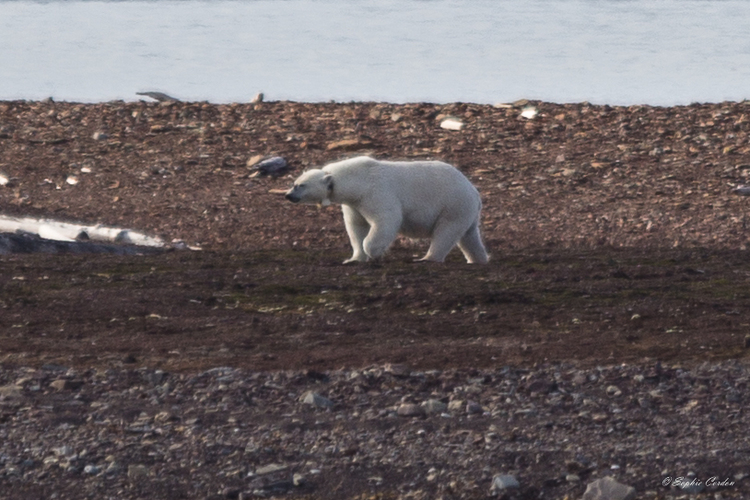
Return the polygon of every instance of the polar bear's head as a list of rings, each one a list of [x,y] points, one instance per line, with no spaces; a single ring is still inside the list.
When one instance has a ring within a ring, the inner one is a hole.
[[[331,205],[330,196],[333,189],[333,179],[331,175],[319,169],[313,169],[305,172],[295,180],[294,185],[285,193],[285,198],[294,203],[314,203],[324,206]]]

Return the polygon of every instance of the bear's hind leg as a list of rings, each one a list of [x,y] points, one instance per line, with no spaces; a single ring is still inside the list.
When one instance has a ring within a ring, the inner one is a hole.
[[[441,220],[434,229],[431,238],[431,243],[427,253],[424,257],[417,260],[420,261],[443,262],[452,249],[455,247],[461,237],[465,232],[465,225],[453,220]]]
[[[478,222],[475,222],[461,238],[458,244],[468,263],[486,264],[489,259],[481,237]]]
[[[370,224],[354,209],[346,205],[342,205],[342,209],[346,229],[353,251],[353,255],[348,259],[344,261],[344,264],[355,262],[364,262],[368,259],[363,247],[364,241],[370,231]]]

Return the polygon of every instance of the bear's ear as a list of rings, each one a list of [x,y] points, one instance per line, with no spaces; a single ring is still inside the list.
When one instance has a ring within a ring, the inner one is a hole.
[[[324,182],[327,188],[328,192],[332,191],[334,187],[334,181],[332,175],[329,174],[324,177]]]

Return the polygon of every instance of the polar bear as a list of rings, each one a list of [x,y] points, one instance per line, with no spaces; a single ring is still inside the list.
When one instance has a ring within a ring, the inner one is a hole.
[[[335,203],[341,204],[346,228],[354,254],[343,263],[368,261],[381,257],[399,234],[414,238],[431,238],[431,243],[428,252],[420,261],[442,262],[454,246],[458,245],[469,263],[488,263],[488,257],[480,233],[481,200],[478,191],[458,169],[446,163],[435,161],[389,162],[364,156],[345,160],[304,172],[284,196],[291,202],[314,203],[325,206]]]

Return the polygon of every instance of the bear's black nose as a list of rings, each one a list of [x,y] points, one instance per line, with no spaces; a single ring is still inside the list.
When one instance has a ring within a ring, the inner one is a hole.
[[[294,203],[297,203],[299,200],[300,199],[291,193],[287,193],[285,196],[286,199]]]

